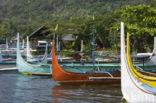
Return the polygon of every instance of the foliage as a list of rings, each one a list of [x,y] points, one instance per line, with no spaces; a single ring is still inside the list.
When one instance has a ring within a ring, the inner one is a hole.
[[[142,50],[147,49],[151,46],[153,46],[153,45],[152,41],[150,40],[154,37],[152,36],[156,36],[156,7],[152,7],[149,5],[140,5],[138,6],[128,6],[124,7],[119,11],[115,12],[122,17],[121,18],[121,19],[124,23],[125,21],[126,29],[127,29],[126,31],[130,32],[131,36],[132,34],[132,39],[134,43],[131,45],[135,45],[135,47],[140,49]],[[152,44],[152,45],[149,46],[149,44]],[[137,41],[137,43],[134,42]]]
[[[150,0],[123,0],[96,0],[45,0],[0,0],[0,26],[5,22],[11,22],[14,26],[14,30],[13,31],[14,35],[17,31],[22,33],[23,37],[24,37],[32,32],[41,26],[49,24],[50,28],[54,28],[57,23],[60,24],[59,28],[60,26],[59,34],[66,32],[67,27],[72,28],[70,27],[76,28],[85,21],[83,20],[87,20],[92,17],[93,14],[98,15],[98,14],[102,14],[102,15],[108,12],[111,12],[118,9],[127,4],[136,5],[149,2]],[[1,35],[6,35],[2,33],[1,33]],[[5,37],[3,36],[2,36],[0,37]],[[5,29],[6,30],[9,28]],[[10,34],[12,33],[11,31]]]
[[[55,27],[58,23],[58,31],[55,33],[60,36],[66,34],[73,34],[78,36],[78,38],[75,42],[71,47],[77,50],[81,49],[80,48],[80,41],[84,39],[85,50],[91,51],[92,49],[91,45],[93,32],[93,23],[95,26],[95,39],[97,46],[108,49],[112,48],[116,50],[120,50],[120,22],[124,20],[126,27],[126,31],[129,31],[131,34],[132,46],[133,44],[137,48],[139,47],[141,51],[149,50],[153,45],[153,40],[151,41],[156,34],[156,6],[156,2],[153,0],[45,0],[0,0],[0,38],[9,38],[14,37],[17,32],[20,32],[22,35],[22,39],[29,35],[38,28],[42,26],[46,26],[50,32],[47,37],[48,39],[52,37]],[[92,19],[93,15],[95,15],[95,20]]]
[[[14,25],[10,22],[3,22],[0,27],[0,33],[4,35],[0,35],[1,38],[8,38],[12,36],[13,36],[14,30],[15,30]],[[13,35],[10,35],[11,34]]]

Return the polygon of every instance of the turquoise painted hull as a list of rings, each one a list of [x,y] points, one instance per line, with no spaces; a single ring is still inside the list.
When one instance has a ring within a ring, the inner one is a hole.
[[[30,74],[43,75],[51,75],[52,74],[51,71],[51,66],[47,64],[46,65],[40,64],[31,64],[26,62],[22,57],[20,51],[20,45],[19,34],[17,34],[17,52],[16,57],[17,55],[16,61],[16,65],[19,72],[26,74]]]

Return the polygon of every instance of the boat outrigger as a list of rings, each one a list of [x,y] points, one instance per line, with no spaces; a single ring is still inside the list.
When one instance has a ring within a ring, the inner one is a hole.
[[[156,103],[156,75],[150,72],[145,72],[143,73],[138,71],[133,65],[131,59],[130,53],[129,38],[129,34],[127,34],[127,54],[125,48],[124,30],[124,24],[125,23],[121,22],[121,86],[123,97],[124,98],[126,99],[128,103]]]

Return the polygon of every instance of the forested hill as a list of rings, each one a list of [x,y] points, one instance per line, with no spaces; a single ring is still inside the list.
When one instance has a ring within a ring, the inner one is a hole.
[[[33,20],[43,22],[48,19],[49,20],[68,19],[69,19],[72,17],[85,17],[89,16],[93,14],[104,14],[107,12],[113,11],[121,8],[121,6],[130,5],[146,4],[146,3],[151,0],[0,0],[1,1],[5,1],[7,2],[3,5],[1,5],[0,13],[0,17],[2,21],[5,19],[13,20],[17,20],[21,22],[19,23],[22,23]]]
[[[9,30],[8,33],[12,33],[17,31],[15,30],[29,34],[30,33],[35,29],[33,28],[37,28],[47,22],[51,22],[66,21],[70,20],[74,18],[85,18],[92,17],[94,13],[94,15],[102,14],[102,15],[109,12],[120,9],[123,6],[128,5],[132,5],[147,4],[152,0],[0,0],[0,25],[9,25],[10,32]],[[0,27],[3,29],[6,27]],[[26,31],[27,29],[27,33]]]

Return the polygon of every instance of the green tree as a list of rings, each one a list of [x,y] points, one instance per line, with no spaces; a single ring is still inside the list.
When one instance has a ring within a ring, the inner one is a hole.
[[[137,6],[128,6],[124,7],[119,11],[115,12],[122,17],[121,18],[121,19],[124,23],[125,21],[126,31],[130,32],[131,36],[132,43],[134,43],[131,45],[135,45],[135,47],[141,51],[149,50],[153,45],[153,44],[151,39],[156,35],[156,8],[149,5],[141,5]],[[119,22],[118,24],[115,25],[119,25]],[[151,44],[152,44],[152,45],[148,45]],[[136,41],[138,42],[135,42]]]
[[[0,26],[0,35],[1,33],[0,38],[9,38],[13,37],[15,32],[15,28],[13,24],[9,22],[3,22]]]

